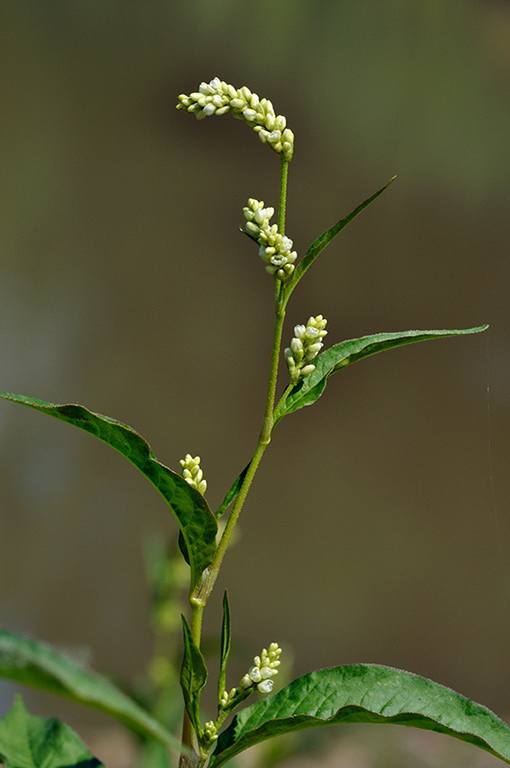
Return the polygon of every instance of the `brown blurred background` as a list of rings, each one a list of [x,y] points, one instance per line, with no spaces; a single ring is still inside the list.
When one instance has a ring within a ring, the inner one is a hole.
[[[329,320],[327,344],[373,332],[425,328],[460,328],[490,322],[488,333],[402,348],[348,368],[331,380],[321,401],[281,422],[244,510],[239,541],[225,561],[205,629],[218,628],[222,590],[229,586],[235,635],[254,653],[273,640],[292,650],[296,675],[317,667],[366,661],[406,668],[444,683],[504,714],[510,712],[510,522],[509,517],[510,401],[509,210],[510,194],[510,4],[495,0],[262,1],[11,0],[2,4],[0,32],[1,132],[0,388],[56,402],[78,402],[130,424],[147,438],[158,458],[176,470],[184,453],[200,454],[213,508],[252,454],[260,427],[272,325],[272,285],[253,246],[237,232],[249,196],[277,204],[279,160],[244,124],[227,116],[199,121],[174,109],[177,96],[216,76],[270,98],[296,134],[296,152],[290,168],[287,229],[301,255],[314,238],[396,174],[397,182],[329,247],[294,294],[284,338],[311,314],[323,313]],[[125,678],[140,673],[152,652],[140,540],[147,528],[177,529],[161,498],[121,456],[84,433],[12,404],[0,403],[0,623],[65,647],[92,648],[96,667]],[[13,687],[1,683],[0,712],[10,708]],[[59,712],[60,702],[45,697],[39,711]]]

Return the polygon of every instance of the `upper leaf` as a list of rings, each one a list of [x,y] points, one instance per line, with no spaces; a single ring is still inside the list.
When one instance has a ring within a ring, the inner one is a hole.
[[[251,463],[250,461],[247,466],[242,471],[235,480],[217,511],[215,515],[218,520],[235,499],[237,496],[241,488]]]
[[[485,330],[488,326],[484,325],[479,327],[457,330],[415,330],[392,333],[381,333],[341,342],[319,354],[313,362],[315,370],[296,385],[286,391],[276,407],[274,414],[274,426],[284,416],[307,405],[314,403],[324,391],[328,377],[345,366],[374,354],[406,344],[437,338],[476,333]]]
[[[48,645],[5,630],[0,630],[0,676],[19,683],[39,688],[51,693],[62,696],[105,713],[115,718],[131,729],[175,749],[179,749],[179,742],[156,720],[152,717],[134,701],[108,681],[105,677],[84,667],[68,656],[58,652]]]
[[[384,192],[396,177],[394,176],[379,190],[359,205],[349,214],[343,218],[319,236],[309,248],[305,255],[298,264],[291,279],[286,287],[286,299],[287,301],[291,293],[304,274],[309,268],[322,251],[354,218]]]
[[[218,681],[218,699],[220,699],[225,690],[226,678],[226,668],[231,646],[231,620],[229,600],[227,590],[225,590],[223,600],[223,616],[220,649],[220,669]]]
[[[187,713],[196,731],[200,734],[201,728],[199,714],[199,705],[201,692],[204,687],[207,680],[207,669],[203,655],[194,640],[190,629],[183,615],[181,616],[183,627],[184,651],[180,677],[180,681]]]
[[[0,762],[5,762],[6,768],[97,768],[103,765],[87,749],[76,733],[55,718],[48,719],[32,716],[26,711],[21,696],[17,696],[12,709],[0,721]]]
[[[278,735],[300,730],[342,723],[388,723],[405,725],[439,732],[473,744],[510,763],[510,729],[488,709],[437,683],[410,673],[386,667],[360,664],[321,670],[304,675],[282,689],[275,695],[259,701],[237,714],[228,728],[221,734],[209,768],[218,768],[235,755],[255,744]]]
[[[191,589],[195,586],[201,574],[211,563],[215,552],[215,539],[217,531],[217,521],[202,495],[188,484],[181,476],[157,461],[150,447],[143,437],[130,427],[109,417],[94,413],[80,405],[74,404],[57,405],[15,394],[0,392],[0,398],[21,404],[45,413],[88,432],[117,450],[138,468],[150,481],[165,499],[178,521],[189,557],[191,570]]]

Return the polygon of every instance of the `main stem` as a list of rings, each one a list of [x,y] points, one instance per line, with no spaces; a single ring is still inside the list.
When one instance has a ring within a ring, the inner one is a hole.
[[[264,452],[271,439],[277,378],[286,302],[283,298],[283,283],[277,279],[275,301],[276,316],[266,400],[262,428],[254,455],[236,499],[212,563],[204,573],[200,582],[190,597],[192,613],[191,620],[191,633],[196,646],[200,649],[202,618],[204,609],[217,577],[224,557],[253,479]],[[289,161],[281,159],[280,189],[278,219],[278,232],[284,235],[288,170]],[[182,745],[189,750],[193,748],[193,727],[185,711],[183,723]],[[183,752],[180,757],[179,768],[191,768],[195,762]]]

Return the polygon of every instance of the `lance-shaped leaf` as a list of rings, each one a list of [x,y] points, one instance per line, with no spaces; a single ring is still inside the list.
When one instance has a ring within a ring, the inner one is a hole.
[[[360,213],[381,195],[388,187],[396,177],[394,176],[379,190],[359,205],[349,214],[343,218],[319,236],[311,245],[305,255],[297,265],[292,278],[287,285],[285,291],[287,300],[297,284],[315,260],[329,243]]]
[[[264,740],[294,731],[343,723],[384,723],[406,725],[446,734],[475,745],[510,763],[510,728],[488,709],[437,683],[410,673],[386,667],[360,664],[321,670],[304,675],[282,689],[275,695],[259,701],[238,713],[228,728],[220,736],[209,768],[218,768],[235,755]]]
[[[30,715],[25,708],[21,696],[17,696],[13,707],[0,722],[0,762],[5,763],[6,768],[99,768],[102,764],[87,749],[76,733],[67,726],[54,718],[43,718]]]
[[[223,601],[223,617],[220,650],[220,671],[218,681],[218,701],[220,701],[226,687],[226,668],[231,646],[231,620],[228,593],[225,589]]]
[[[182,618],[184,646],[184,651],[180,679],[186,710],[197,733],[201,733],[201,729],[199,713],[200,694],[205,685],[207,678],[207,669],[204,658],[200,650],[194,641],[191,631],[183,615]]]
[[[485,325],[468,329],[440,330],[414,330],[402,332],[376,334],[341,342],[321,353],[313,362],[316,369],[305,378],[284,393],[274,412],[274,425],[286,415],[305,406],[313,404],[324,391],[328,377],[337,371],[346,366],[371,355],[403,345],[438,338],[477,333],[485,330],[488,326]]]
[[[0,392],[0,398],[21,404],[47,414],[88,432],[117,450],[139,469],[162,495],[177,519],[184,539],[189,557],[191,570],[191,589],[195,586],[203,570],[211,564],[214,555],[217,522],[205,499],[180,476],[158,461],[145,439],[130,427],[109,417],[94,413],[80,405],[74,404],[57,405],[15,394]]]
[[[180,746],[178,741],[158,722],[129,697],[117,688],[101,675],[86,668],[70,657],[58,652],[48,645],[5,630],[0,630],[0,676],[22,684],[38,688],[50,693],[59,695],[110,715],[131,729],[145,736],[159,741],[167,746],[178,750]]]
[[[218,520],[235,499],[237,496],[240,490],[251,463],[251,461],[242,471],[238,476],[227,493],[224,499],[216,513],[216,517]]]

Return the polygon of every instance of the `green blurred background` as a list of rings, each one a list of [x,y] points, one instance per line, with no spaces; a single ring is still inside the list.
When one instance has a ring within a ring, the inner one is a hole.
[[[242,515],[240,540],[225,560],[205,629],[218,629],[222,590],[230,589],[234,633],[254,654],[274,639],[293,653],[296,675],[313,668],[361,661],[393,665],[433,678],[505,714],[509,712],[510,548],[509,498],[510,410],[509,204],[510,200],[510,4],[495,0],[280,1],[173,0],[7,0],[1,10],[0,388],[56,402],[76,402],[130,424],[148,439],[159,459],[175,469],[184,453],[200,454],[214,507],[253,452],[261,420],[272,325],[272,285],[253,246],[237,232],[249,196],[276,204],[280,162],[246,126],[228,116],[198,121],[174,109],[177,96],[216,76],[270,98],[297,136],[289,180],[287,229],[301,255],[315,237],[397,173],[393,186],[330,246],[292,297],[285,334],[313,313],[328,317],[328,344],[374,332],[491,324],[488,333],[403,348],[348,368],[330,382],[321,401],[281,422]],[[3,402],[0,407],[0,622],[61,646],[92,648],[96,667],[125,678],[140,673],[152,653],[140,539],[148,528],[177,529],[162,500],[127,461],[89,436],[36,413]],[[0,685],[0,710],[10,708],[12,688]],[[42,704],[53,714],[62,705],[48,698]]]

